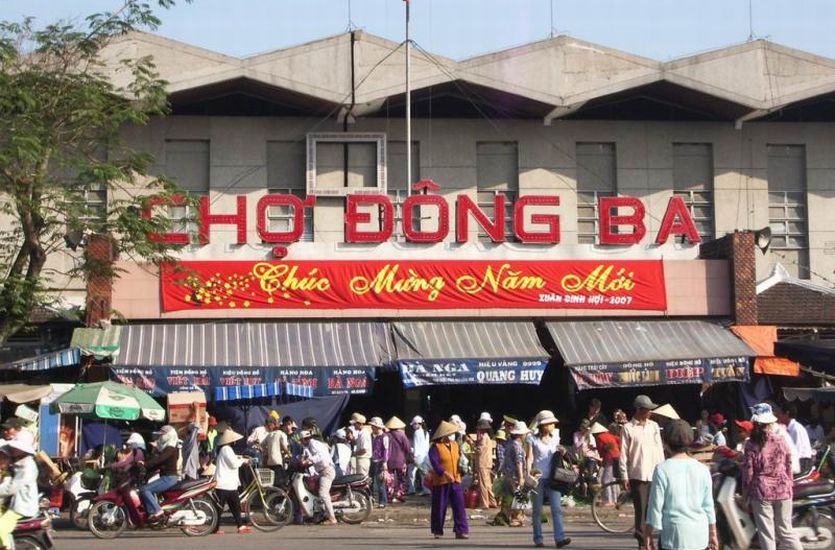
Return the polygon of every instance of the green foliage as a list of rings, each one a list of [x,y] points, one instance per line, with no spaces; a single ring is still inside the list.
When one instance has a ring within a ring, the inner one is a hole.
[[[160,23],[151,5],[137,0],[125,0],[118,10],[90,15],[81,24],[59,22],[38,28],[31,17],[19,22],[0,22],[0,277],[0,345],[26,322],[33,307],[47,300],[52,274],[46,262],[55,255],[67,254],[65,236],[70,231],[113,235],[119,255],[155,264],[168,259],[171,247],[147,240],[146,233],[170,230],[170,222],[160,214],[145,220],[141,215],[141,201],[148,195],[170,196],[177,189],[164,178],[148,175],[154,159],[127,146],[120,133],[127,126],[147,124],[153,117],[166,115],[168,107],[164,81],[160,80],[149,57],[105,64],[102,50],[134,30],[155,29]],[[114,275],[113,265],[89,262],[79,252],[62,276]],[[157,7],[170,8],[174,0],[157,0]]]

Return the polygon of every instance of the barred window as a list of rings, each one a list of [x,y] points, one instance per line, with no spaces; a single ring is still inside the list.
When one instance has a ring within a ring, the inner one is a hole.
[[[489,218],[494,219],[494,198],[498,193],[502,193],[506,196],[504,236],[507,241],[516,241],[512,222],[513,204],[519,196],[519,175],[518,142],[477,142],[477,204]],[[478,239],[483,242],[492,242],[483,228],[479,226]]]
[[[599,198],[617,196],[616,173],[616,149],[614,143],[581,143],[576,143],[577,175],[577,204],[578,244],[598,244],[600,232],[599,221]]]
[[[209,195],[210,179],[210,142],[206,140],[165,140],[165,175],[172,180],[184,191],[189,195],[198,197]],[[197,226],[198,213],[193,208],[185,206],[168,206],[168,216],[172,223],[172,232],[195,233],[199,230]]]
[[[303,200],[306,198],[306,181],[305,177],[306,161],[306,143],[301,141],[267,141],[267,190],[269,194],[293,195]],[[295,213],[293,207],[282,205],[270,205],[266,212],[267,230],[274,232],[287,232],[293,229]],[[312,209],[304,208],[304,232],[300,241],[314,241],[314,221]]]
[[[713,156],[711,144],[686,143],[673,143],[673,193],[684,200],[702,241],[706,242],[715,239],[713,177]],[[676,241],[682,243],[687,241],[683,235],[676,235]]]
[[[800,278],[806,279],[810,278],[808,229],[808,213],[806,200],[806,154],[804,145],[768,145],[768,175],[769,223],[772,233],[771,247],[789,272]]]

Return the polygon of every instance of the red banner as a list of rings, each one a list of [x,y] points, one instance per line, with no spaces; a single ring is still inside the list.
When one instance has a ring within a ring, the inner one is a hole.
[[[662,261],[435,261],[431,260],[397,261],[277,261],[206,261],[184,262],[164,267],[161,278],[163,310],[216,309],[471,309],[507,308],[666,310],[666,295]]]

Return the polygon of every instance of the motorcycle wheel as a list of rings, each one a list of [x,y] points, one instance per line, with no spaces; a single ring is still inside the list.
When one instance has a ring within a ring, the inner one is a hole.
[[[359,510],[355,512],[347,512],[344,510],[337,510],[337,519],[347,524],[353,525],[360,524],[368,519],[371,513],[372,507],[370,494],[366,491],[353,491],[353,498],[359,505]]]
[[[801,516],[793,518],[793,527],[814,528],[814,523],[818,524],[816,535],[818,540],[811,539],[805,536],[798,536],[804,550],[832,550],[835,546],[835,519],[831,516],[819,510],[817,514],[817,522],[811,512],[807,512]]]
[[[117,537],[126,529],[128,522],[127,514],[124,509],[112,501],[105,500],[94,503],[91,507],[88,514],[88,523],[89,529],[97,538],[104,539],[112,539]]]
[[[201,525],[181,527],[181,531],[188,536],[206,536],[216,531],[219,521],[219,515],[216,507],[212,501],[207,498],[193,499],[190,504],[185,506],[184,508],[191,506],[197,511],[203,512],[206,516],[206,521]]]
[[[14,536],[14,546],[15,550],[48,550],[37,538],[30,536]]]
[[[69,514],[70,522],[77,528],[83,530],[88,530],[88,516],[90,508],[92,504],[91,500],[88,498],[82,497],[73,501],[70,507]],[[80,505],[84,505],[82,510],[79,510]]]
[[[252,524],[257,530],[268,532],[277,530],[290,523],[293,518],[294,510],[292,500],[286,492],[276,487],[263,487],[263,500],[260,492],[254,492],[247,500],[247,513]]]

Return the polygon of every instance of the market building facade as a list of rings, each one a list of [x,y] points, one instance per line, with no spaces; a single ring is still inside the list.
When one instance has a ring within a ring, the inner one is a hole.
[[[155,155],[157,172],[173,178],[190,195],[201,197],[198,208],[147,202],[147,210],[166,209],[176,227],[157,238],[181,245],[176,264],[160,268],[118,260],[123,273],[106,292],[125,323],[111,372],[120,379],[160,392],[198,385],[216,400],[373,394],[377,408],[427,409],[433,399],[466,408],[510,397],[522,413],[560,390],[689,384],[701,389],[716,382],[749,380],[752,350],[727,330],[728,324],[757,325],[756,313],[740,319],[740,302],[757,300],[753,285],[780,263],[794,277],[830,287],[835,264],[835,135],[832,130],[835,61],[761,40],[664,63],[564,36],[458,62],[417,51],[413,57],[411,174],[406,175],[404,51],[395,43],[357,31],[241,60],[148,34],[134,34],[107,49],[111,59],[151,54],[170,91],[172,115],[124,132],[131,146]],[[709,244],[732,233],[746,235],[729,254]],[[72,301],[87,291],[68,281],[64,293]],[[529,399],[531,387],[549,388],[543,398]],[[766,238],[768,250],[755,253],[755,237]]]

